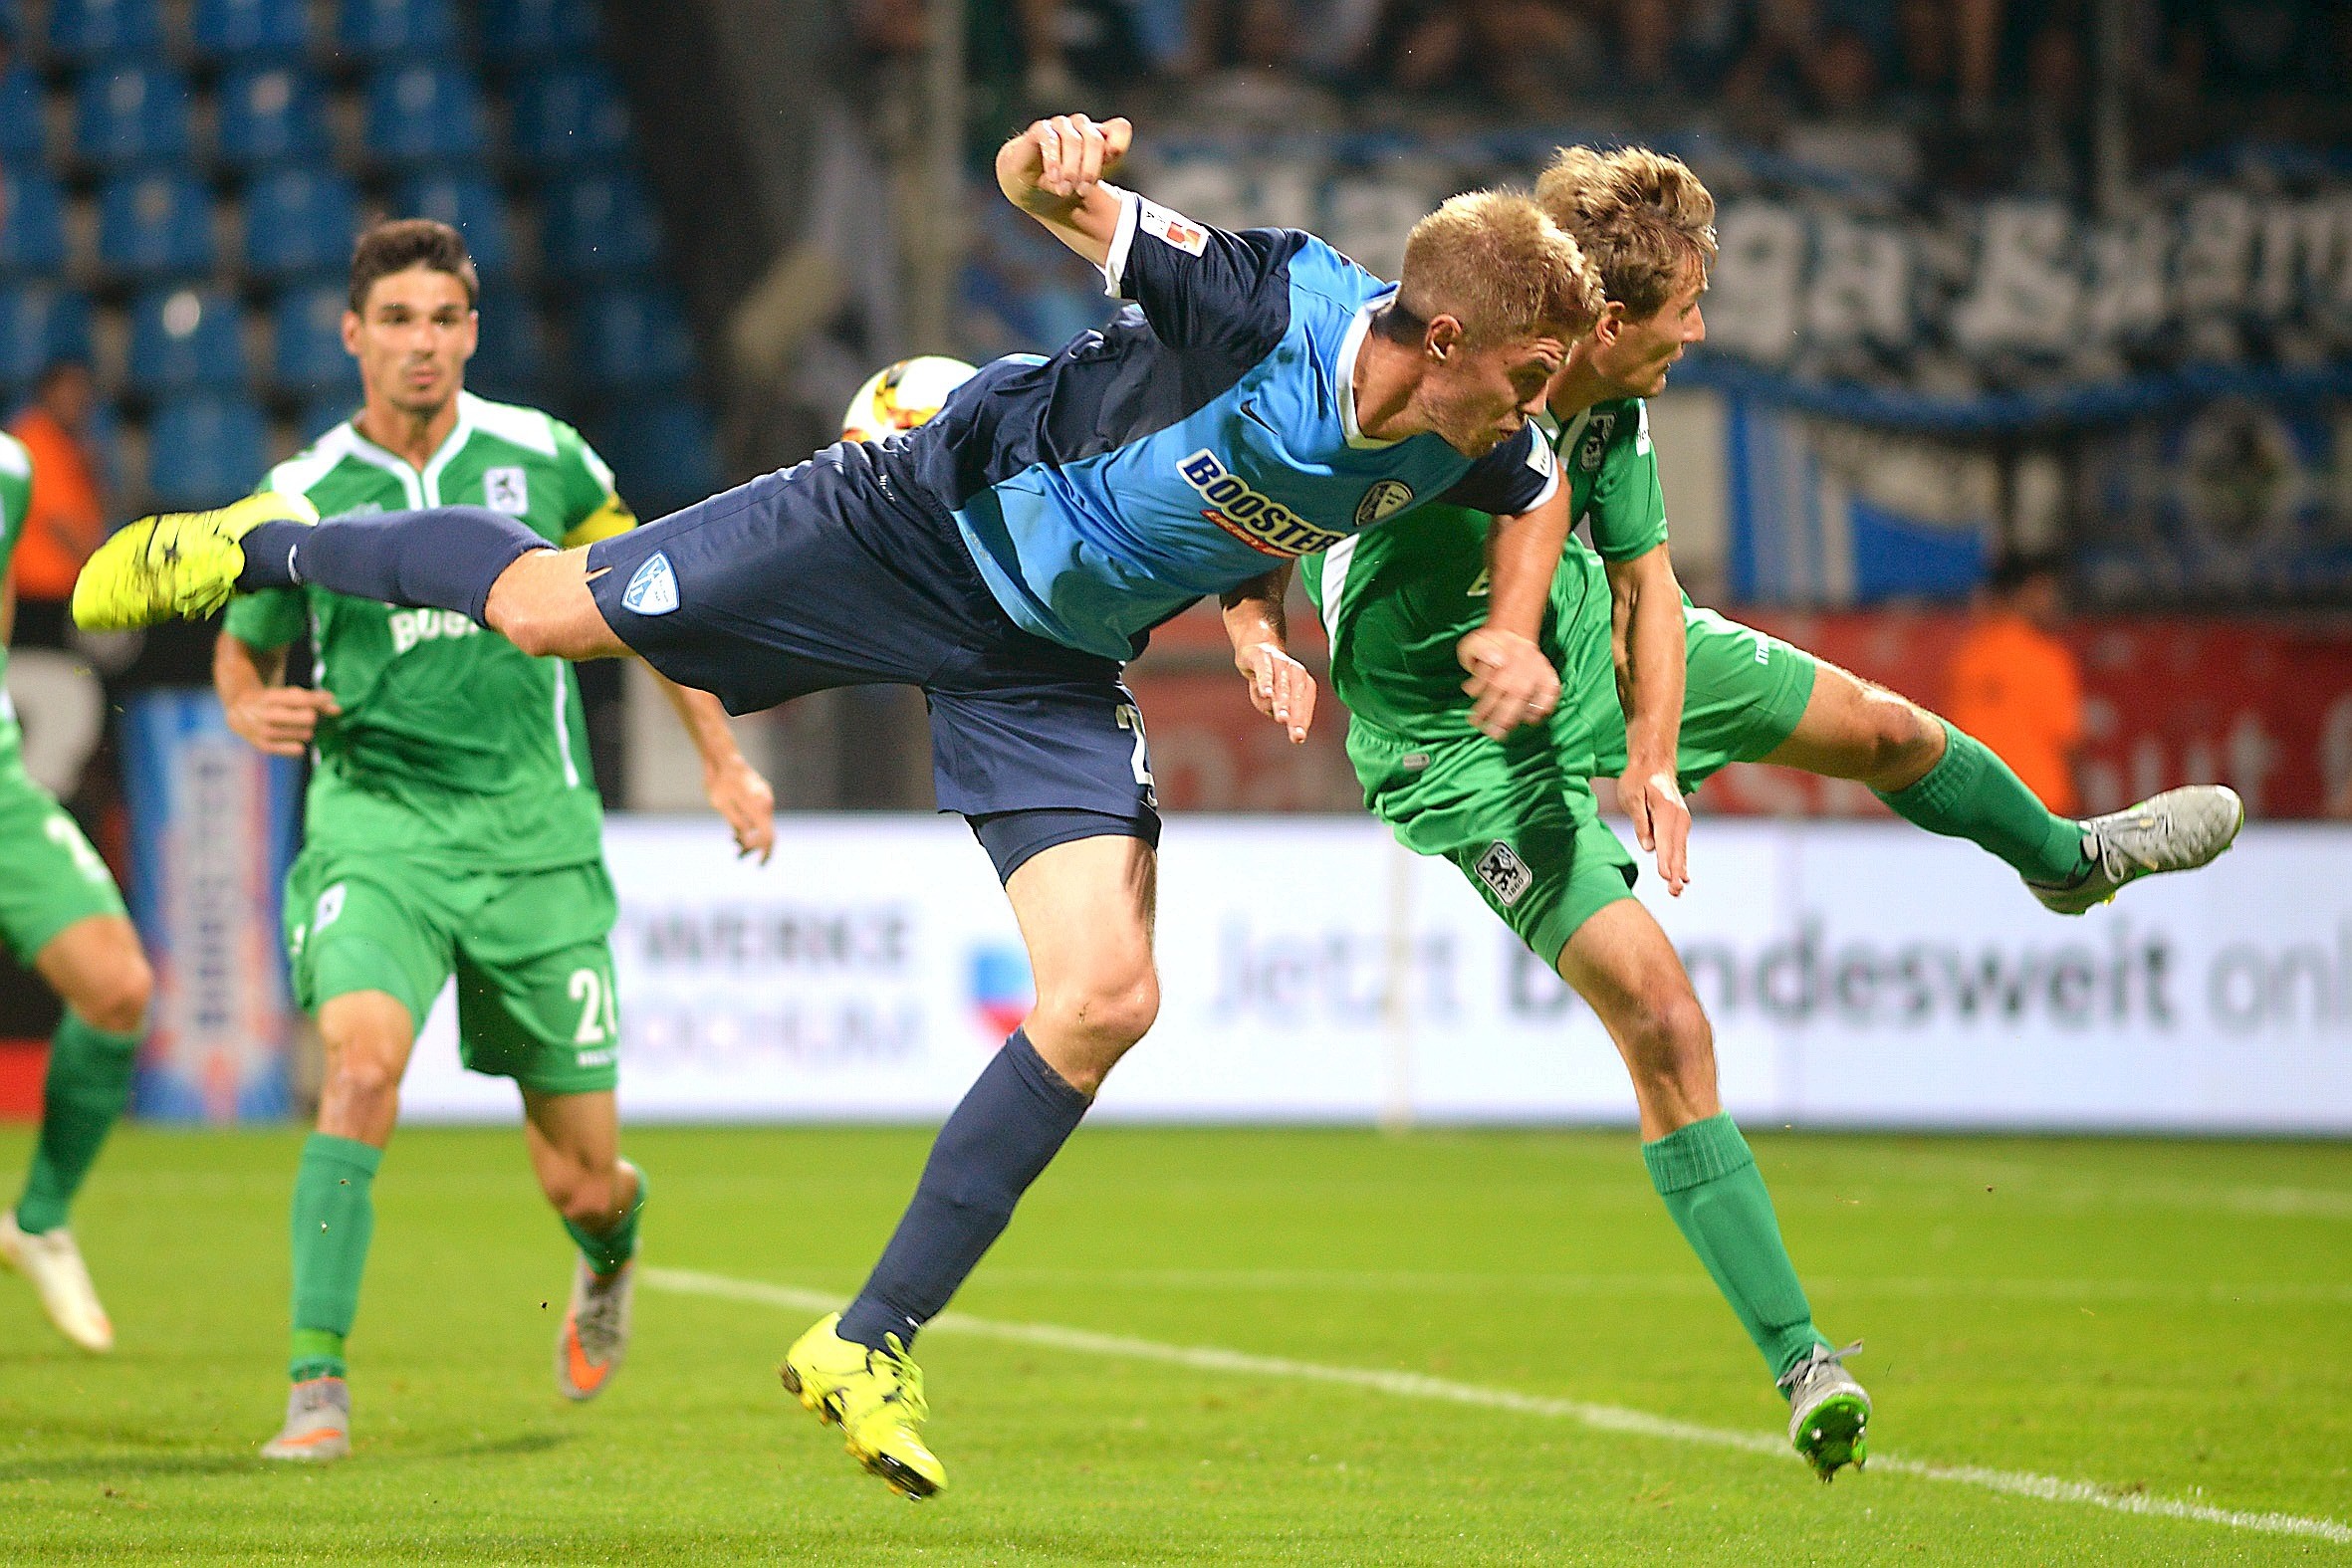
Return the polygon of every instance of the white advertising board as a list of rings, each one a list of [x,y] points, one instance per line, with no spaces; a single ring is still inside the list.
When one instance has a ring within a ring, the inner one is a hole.
[[[2352,832],[2322,827],[2255,827],[2213,869],[2135,886],[2119,904],[2070,921],[2041,912],[2006,869],[1975,848],[1898,825],[1702,820],[1694,836],[1694,885],[1676,901],[1645,877],[1640,890],[1682,950],[1715,1025],[1726,1103],[1743,1118],[1811,1124],[2352,1132]],[[1406,856],[1366,819],[1177,817],[1163,842],[1158,937],[1164,1003],[1157,1027],[1110,1078],[1096,1115],[1140,1119],[1368,1121],[1388,1115],[1447,1121],[1631,1120],[1633,1103],[1613,1049],[1593,1015],[1513,940],[1449,864]],[[1014,925],[985,856],[955,818],[788,817],[770,867],[744,865],[709,819],[614,817],[606,838],[622,914],[613,938],[621,1012],[623,1114],[638,1120],[935,1119],[952,1105],[1027,1005],[1029,983]],[[402,1096],[411,1119],[512,1118],[512,1086],[461,1072],[446,998],[428,1027]]]

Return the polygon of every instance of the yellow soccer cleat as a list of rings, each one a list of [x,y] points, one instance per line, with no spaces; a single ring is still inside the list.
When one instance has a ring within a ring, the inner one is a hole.
[[[264,492],[213,511],[158,515],[131,523],[109,538],[82,567],[72,597],[72,618],[85,630],[117,630],[151,625],[173,617],[200,618],[217,611],[230,598],[246,560],[238,542],[258,524],[276,521],[316,524],[317,511],[305,498]]]
[[[929,1497],[945,1485],[944,1466],[921,1440],[917,1428],[928,1416],[920,1372],[896,1336],[889,1336],[886,1349],[873,1350],[837,1336],[838,1312],[820,1320],[791,1347],[779,1372],[784,1386],[823,1422],[842,1426],[846,1450],[864,1468],[913,1501]]]

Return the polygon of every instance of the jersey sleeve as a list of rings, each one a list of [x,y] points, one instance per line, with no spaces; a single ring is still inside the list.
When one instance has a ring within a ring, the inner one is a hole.
[[[252,647],[265,652],[283,648],[297,640],[307,628],[307,608],[303,591],[292,588],[277,588],[236,596],[230,603],[221,629]]]
[[[1655,454],[1647,419],[1646,403],[1636,402],[1632,433],[1613,442],[1595,475],[1587,508],[1595,551],[1607,561],[1624,561],[1638,558],[1666,542],[1668,532]]]
[[[564,487],[563,546],[569,550],[627,532],[637,525],[634,513],[618,495],[611,469],[574,427],[555,421],[558,438],[558,455]]]
[[[32,488],[32,463],[29,449],[10,435],[0,433],[0,579],[5,577],[29,513]]]
[[[1283,337],[1291,318],[1289,261],[1309,244],[1320,244],[1298,230],[1261,229],[1232,233],[1192,220],[1128,191],[1118,190],[1122,211],[1102,270],[1108,294],[1138,304],[1157,338],[1172,347],[1187,348],[1220,345],[1240,351],[1255,346],[1257,356]]]
[[[1531,511],[1552,496],[1559,484],[1556,456],[1536,426],[1531,422],[1476,462],[1453,486],[1434,501],[1500,516],[1512,516]]]

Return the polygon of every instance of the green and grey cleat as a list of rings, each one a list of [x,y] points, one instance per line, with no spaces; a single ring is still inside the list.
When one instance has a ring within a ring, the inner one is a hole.
[[[1842,1358],[1859,1352],[1863,1345],[1858,1341],[1838,1349],[1818,1344],[1798,1363],[1776,1381],[1791,1403],[1790,1442],[1826,1485],[1843,1465],[1863,1468],[1867,1456],[1867,1424],[1871,1408],[1867,1394],[1842,1366]]]
[[[2123,887],[2147,875],[2200,868],[2228,849],[2246,819],[2243,803],[2235,791],[2222,784],[2197,784],[2167,790],[2128,808],[2083,820],[2084,850],[2091,864],[2075,882],[2059,885],[2027,883],[2034,896],[2050,911],[2079,916],[2098,904],[2112,901]]]
[[[262,1447],[261,1454],[265,1458],[303,1462],[324,1462],[344,1458],[350,1454],[350,1397],[346,1379],[329,1376],[295,1383],[290,1390],[285,1424],[280,1434]]]

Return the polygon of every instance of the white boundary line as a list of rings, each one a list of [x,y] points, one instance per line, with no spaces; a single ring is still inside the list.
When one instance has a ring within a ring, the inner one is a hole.
[[[948,1312],[928,1325],[927,1333],[956,1333],[1213,1372],[1299,1380],[1360,1388],[1401,1398],[1444,1402],[1573,1421],[1597,1430],[1792,1459],[1798,1457],[1781,1438],[1682,1422],[1620,1407],[1535,1395],[1408,1373],[1305,1362],[1211,1347],[1190,1347],[1042,1323],[992,1320]],[[1868,1468],[1985,1488],[2006,1494],[2254,1531],[2352,1544],[2352,1526],[2330,1518],[2234,1510],[2145,1493],[2115,1492],[2092,1484],[2033,1473],[1872,1456]],[[831,1311],[841,1304],[838,1294],[683,1269],[647,1266],[639,1276],[651,1287],[678,1293],[747,1301],[798,1311]]]

